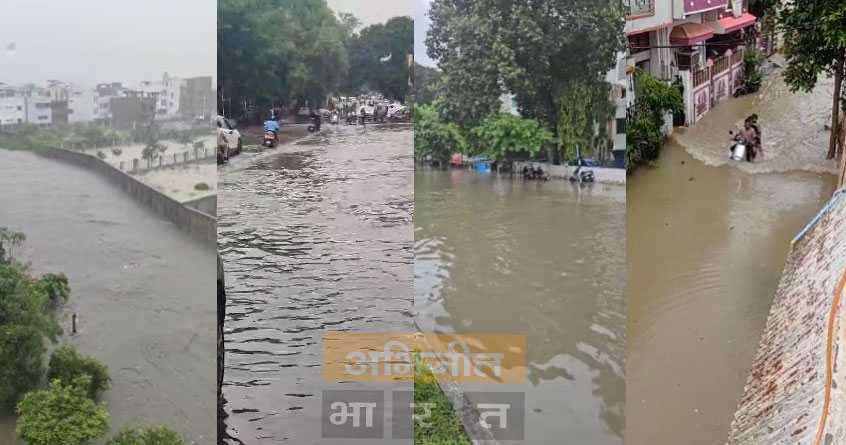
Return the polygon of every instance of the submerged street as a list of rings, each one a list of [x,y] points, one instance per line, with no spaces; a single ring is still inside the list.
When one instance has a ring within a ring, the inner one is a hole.
[[[637,445],[724,444],[754,357],[792,238],[809,222],[829,198],[835,186],[834,161],[824,161],[829,134],[822,129],[830,107],[831,82],[824,79],[813,93],[790,95],[777,72],[767,77],[759,94],[723,101],[690,129],[676,129],[676,143],[670,143],[660,157],[657,168],[637,171],[630,179],[627,196],[627,331],[628,335],[627,418],[631,423],[627,443]],[[753,164],[730,162],[727,158],[728,132],[753,113],[759,114],[764,144],[764,157]]]
[[[414,178],[415,190],[414,309],[416,326],[423,332],[526,335],[527,347],[527,382],[523,385],[461,384],[464,391],[514,391],[526,393],[525,443],[568,443],[607,445],[624,443],[626,424],[625,292],[626,270],[626,222],[624,212],[626,193],[625,187],[597,185],[582,187],[563,181],[541,182],[479,174],[471,170],[418,170]]]
[[[62,339],[108,366],[113,385],[102,396],[109,408],[113,434],[125,426],[168,425],[189,441],[205,445],[214,444],[213,363],[214,346],[213,325],[216,310],[212,307],[214,254],[213,247],[203,245],[134,201],[126,194],[92,172],[26,152],[0,150],[0,188],[8,192],[0,194],[0,225],[25,233],[27,240],[16,250],[15,257],[31,263],[35,274],[65,272],[70,280],[71,300],[61,311],[60,316],[65,335]],[[0,444],[16,443],[13,419],[1,419],[0,424]],[[70,319],[73,312],[78,314],[79,334],[71,335]]]
[[[224,380],[227,443],[345,443],[341,440],[321,441],[321,390],[326,389],[359,389],[364,385],[323,382],[321,371],[321,331],[413,332],[411,281],[413,262],[413,130],[409,127],[326,126],[321,134],[253,156],[245,155],[219,170],[218,236],[226,274],[227,295],[226,340],[226,368]]]

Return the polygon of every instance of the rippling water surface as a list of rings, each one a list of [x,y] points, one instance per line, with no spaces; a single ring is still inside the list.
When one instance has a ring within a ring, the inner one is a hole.
[[[367,385],[323,383],[321,371],[321,331],[410,332],[413,328],[412,305],[413,237],[413,130],[406,128],[336,126],[292,146],[284,146],[251,158],[247,155],[222,168],[219,177],[219,241],[227,274],[226,365],[224,388],[228,443],[284,443],[300,444],[346,443],[320,439],[321,393],[323,389],[360,389]]]
[[[791,239],[808,223],[833,193],[834,177],[812,173],[756,173],[733,166],[710,167],[692,158],[684,148],[673,144],[666,148],[656,169],[638,171],[629,179],[627,197],[627,332],[628,336],[627,417],[629,423],[627,445],[711,445],[724,443],[759,341],[784,264]],[[687,136],[706,141],[710,134],[708,128],[694,127]],[[719,105],[729,114],[734,105],[730,101]]]
[[[85,354],[91,354],[108,366],[113,382],[103,397],[109,408],[113,431],[125,426],[169,425],[182,433],[184,438],[200,444],[214,444],[214,327],[215,311],[213,307],[215,254],[212,246],[204,246],[135,202],[124,193],[91,172],[24,152],[0,151],[0,225],[25,232],[27,239],[14,256],[31,263],[34,273],[64,272],[68,275],[72,291],[71,305],[62,314],[65,331],[70,334],[70,313],[77,312],[79,319],[79,334],[64,337]],[[0,421],[0,444],[14,443],[14,423],[10,418]]]
[[[464,385],[467,391],[526,391],[526,443],[624,444],[625,424],[625,305],[626,253],[625,188],[598,185],[582,188],[561,181],[543,182],[515,180],[479,175],[472,171],[418,171],[415,175],[414,319],[420,331],[431,332],[487,334],[518,334],[527,336],[528,382],[524,385]]]

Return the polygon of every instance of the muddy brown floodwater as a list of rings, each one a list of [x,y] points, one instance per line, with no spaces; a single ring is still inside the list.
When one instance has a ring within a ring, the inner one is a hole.
[[[833,162],[824,160],[828,139],[822,127],[828,112],[831,83],[824,79],[815,92],[792,96],[778,77],[770,76],[759,94],[721,103],[692,128],[676,135],[683,147],[671,142],[655,169],[638,171],[629,179],[627,195],[627,393],[628,445],[719,445],[724,443],[763,329],[792,238],[812,219],[834,191]],[[759,114],[765,146],[764,159],[753,164],[728,162],[727,131],[753,112]]]
[[[0,151],[0,225],[25,233],[27,238],[15,257],[32,263],[34,273],[63,272],[68,275],[72,292],[70,305],[62,313],[62,324],[66,334],[63,340],[108,365],[113,382],[103,397],[109,408],[113,433],[124,426],[170,425],[190,442],[206,445],[215,443],[213,367],[215,352],[213,293],[214,247],[201,244],[135,202],[124,193],[91,172],[29,153]],[[0,419],[0,444],[14,444],[14,418]],[[79,314],[79,333],[71,337],[69,317],[73,311]]]
[[[422,332],[525,335],[527,340],[527,383],[523,385],[462,385],[465,391],[523,391],[526,396],[525,444],[624,444],[626,423],[625,304],[626,254],[625,187],[596,184],[582,188],[564,181],[539,182],[484,175],[468,170],[439,171],[421,170],[415,174],[415,323]]]
[[[413,131],[409,128],[327,126],[322,134],[254,156],[248,153],[219,170],[219,243],[224,262],[228,300],[225,326],[226,360],[224,387],[227,443],[286,443],[301,444],[346,443],[350,441],[321,439],[321,390],[326,389],[360,389],[366,385],[323,382],[321,370],[321,331],[409,332],[413,330],[412,301],[413,245]],[[381,385],[373,385],[380,389],[407,389]]]

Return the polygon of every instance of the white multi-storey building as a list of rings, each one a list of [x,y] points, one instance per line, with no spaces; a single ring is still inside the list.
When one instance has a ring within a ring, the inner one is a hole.
[[[673,26],[673,0],[624,0],[627,11],[625,30],[627,43],[627,70],[628,82],[627,101],[631,104],[636,101],[637,88],[631,74],[637,66],[650,75],[669,80],[674,76],[674,64],[673,53],[670,47],[670,33]]]
[[[50,98],[44,95],[39,94],[31,88],[19,89],[3,84],[0,88],[2,95],[0,95],[0,126],[11,126],[23,124],[32,124],[40,126],[48,126],[52,124],[52,115]]]
[[[99,105],[99,96],[95,88],[87,86],[74,85],[69,88],[68,111],[68,123],[89,123],[98,120],[100,114]]]

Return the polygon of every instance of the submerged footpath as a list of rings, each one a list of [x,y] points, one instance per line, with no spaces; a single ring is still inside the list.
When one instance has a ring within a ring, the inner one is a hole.
[[[818,444],[846,444],[846,355],[839,351],[846,343],[843,295],[846,282],[846,192],[845,188],[842,160],[838,190],[824,208],[793,241],[787,260],[743,395],[732,422],[727,445],[768,445],[778,443]]]

